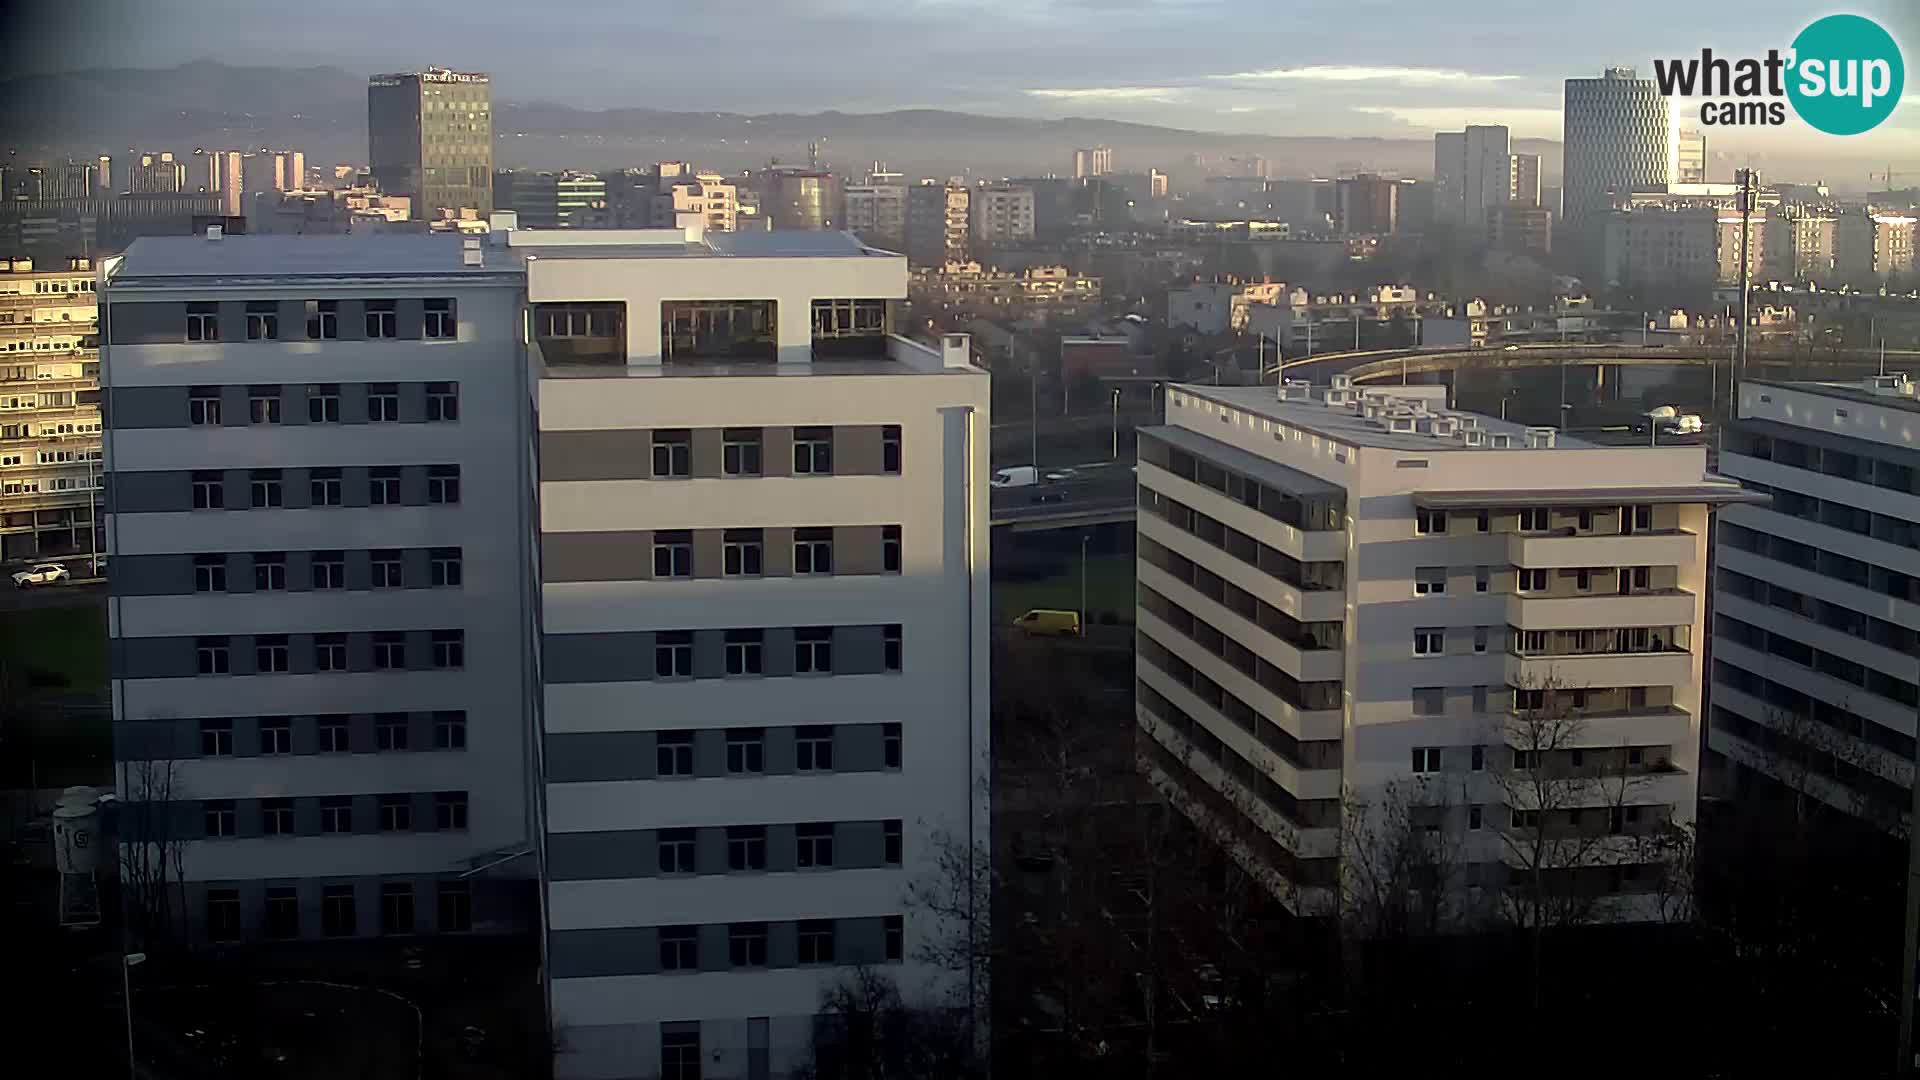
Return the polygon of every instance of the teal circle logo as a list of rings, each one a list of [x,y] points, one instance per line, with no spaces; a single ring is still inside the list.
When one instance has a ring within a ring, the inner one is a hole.
[[[1853,14],[1825,16],[1804,28],[1792,43],[1794,57],[1786,91],[1796,113],[1813,128],[1832,135],[1854,135],[1870,130],[1889,117],[1900,102],[1904,86],[1904,65],[1898,45],[1881,26],[1869,19]]]

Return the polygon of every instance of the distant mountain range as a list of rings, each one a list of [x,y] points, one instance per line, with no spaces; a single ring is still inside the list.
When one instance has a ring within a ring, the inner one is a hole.
[[[1093,118],[1023,119],[934,110],[904,110],[884,113],[744,114],[627,108],[588,110],[553,103],[498,100],[494,114],[500,167],[605,168],[682,157],[725,170],[805,158],[808,143],[817,140],[833,166],[858,173],[876,159],[929,174],[1014,175],[1065,169],[1072,146],[1111,144],[1123,171],[1155,166],[1173,172],[1187,167],[1187,155],[1263,154],[1280,175],[1325,174],[1364,168],[1424,177],[1432,172],[1430,139],[1368,139],[1220,134]],[[360,161],[365,155],[365,77],[334,67],[282,69],[199,61],[166,70],[100,69],[0,80],[0,140],[22,156],[89,155],[132,148],[189,152],[196,146],[221,147],[268,145],[306,149],[310,162]],[[1516,148],[1542,153],[1548,172],[1558,174],[1558,144],[1520,140]]]

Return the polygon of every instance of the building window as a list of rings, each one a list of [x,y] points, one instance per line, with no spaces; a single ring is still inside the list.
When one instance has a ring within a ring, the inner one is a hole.
[[[378,819],[380,831],[389,832],[411,831],[412,825],[410,796],[403,794],[379,795],[378,804]]]
[[[693,636],[691,631],[660,631],[655,634],[655,676],[660,679],[691,678],[693,673]]]
[[[902,454],[901,431],[899,425],[885,425],[882,434],[882,471],[888,474],[899,474],[902,470]]]
[[[1418,656],[1432,656],[1444,653],[1444,630],[1437,628],[1421,628],[1415,630],[1413,637],[1413,653]]]
[[[1445,710],[1445,689],[1441,687],[1416,687],[1411,691],[1412,711],[1415,716],[1428,716],[1441,715]]]
[[[424,314],[423,337],[430,339],[450,339],[456,336],[457,325],[453,300],[449,298],[429,298],[424,301]]]
[[[831,868],[834,864],[833,824],[829,823],[804,823],[796,826],[797,866],[801,868]]]
[[[702,1080],[701,1047],[699,1028],[695,1025],[688,1029],[667,1030],[663,1025],[660,1044],[661,1080]]]
[[[369,384],[367,401],[369,422],[398,422],[400,418],[399,413],[399,402],[397,385],[391,383]]]
[[[381,932],[388,935],[409,934],[415,931],[414,889],[410,883],[390,883],[382,883],[380,896],[381,908]]]
[[[1652,505],[1635,505],[1632,509],[1633,528],[1638,531],[1646,531],[1652,529]]]
[[[201,675],[224,675],[230,673],[229,639],[225,637],[202,637],[196,640],[197,672]]]
[[[899,915],[884,916],[883,924],[884,944],[884,959],[895,963],[904,959],[904,917]]]
[[[218,388],[196,387],[189,391],[189,423],[194,426],[219,426],[221,422],[221,396]]]
[[[435,736],[434,745],[436,750],[464,750],[467,745],[467,721],[465,711],[436,711],[433,715]]]
[[[1474,772],[1482,771],[1485,766],[1485,746],[1477,744],[1471,747],[1470,768]]]
[[[297,890],[291,887],[271,887],[266,890],[264,904],[264,928],[266,936],[272,939],[283,940],[295,938],[300,933],[299,900]]]
[[[471,931],[472,925],[470,886],[464,882],[443,882],[438,885],[437,906],[437,930],[442,933]]]
[[[351,798],[347,796],[323,797],[320,802],[320,812],[321,830],[323,834],[345,834],[353,832]]]
[[[256,591],[284,591],[287,587],[285,554],[276,552],[254,553],[254,587]]]
[[[1447,533],[1447,511],[1425,508],[1416,508],[1415,530],[1418,535],[1438,535]]]
[[[307,338],[317,340],[338,338],[338,300],[311,300],[305,302]]]
[[[401,505],[400,472],[399,467],[375,467],[369,469],[369,505]]]
[[[431,638],[433,666],[438,669],[457,669],[464,668],[464,631],[457,629],[432,631]]]
[[[901,527],[897,525],[883,526],[882,541],[883,571],[889,573],[900,573],[902,564],[901,543]]]
[[[320,672],[339,672],[347,670],[347,654],[346,635],[341,632],[315,635],[315,669]]]
[[[1519,593],[1545,592],[1549,587],[1549,571],[1545,569],[1519,569],[1516,575],[1516,586]]]
[[[735,923],[729,925],[729,962],[732,967],[755,968],[765,967],[767,962],[767,928],[765,923]]]
[[[195,591],[202,593],[226,591],[226,558],[223,554],[195,555]]]
[[[186,336],[188,341],[219,341],[217,304],[206,302],[195,302],[187,304],[186,325]]]
[[[295,822],[293,802],[291,798],[263,799],[262,804],[263,833],[270,836],[279,835],[293,835],[295,831]]]
[[[234,942],[240,939],[241,903],[239,890],[222,888],[206,890],[206,930],[208,940],[214,942]]]
[[[254,387],[249,390],[249,424],[282,424],[281,399],[278,387]]]
[[[192,477],[192,504],[194,509],[224,509],[223,482],[222,474],[216,471],[196,471]]]
[[[883,759],[885,768],[898,769],[902,767],[902,758],[903,744],[901,723],[884,723],[882,727]]]
[[[761,774],[764,770],[764,731],[759,728],[737,728],[726,731],[727,768],[729,773],[739,775]]]
[[[658,777],[693,776],[693,747],[694,739],[692,731],[663,731],[656,735],[656,773]]]
[[[655,478],[685,478],[690,476],[691,432],[684,429],[658,429],[652,433],[652,473]]]
[[[794,670],[796,674],[823,674],[832,672],[832,627],[803,627],[795,629],[795,659]]]
[[[1484,653],[1488,650],[1490,634],[1490,628],[1485,626],[1476,626],[1474,630],[1473,647],[1475,653]]]
[[[832,471],[832,433],[829,427],[796,428],[793,447],[793,471],[795,475],[830,475]]]
[[[655,579],[690,578],[693,572],[693,546],[690,532],[682,530],[668,530],[654,533],[653,550],[654,575]]]
[[[429,382],[426,387],[426,417],[429,422],[453,422],[459,420],[459,407],[458,382]]]
[[[322,898],[322,914],[323,934],[330,937],[352,936],[357,932],[355,894],[352,885],[331,885],[323,887]]]
[[[365,336],[369,339],[391,339],[397,337],[397,305],[395,300],[367,300],[365,312]]]
[[[1476,512],[1476,530],[1481,533],[1486,533],[1490,531],[1490,511],[1483,509]]]
[[[430,584],[435,587],[457,587],[461,585],[463,577],[462,566],[463,553],[461,548],[436,548],[430,550]]]
[[[468,827],[468,793],[463,791],[435,793],[435,827],[437,831],[465,831]]]
[[[370,552],[371,583],[373,588],[403,588],[403,560],[399,551],[389,549]]]
[[[201,748],[201,755],[207,757],[229,756],[233,754],[232,720],[228,718],[214,718],[200,720]]]
[[[1532,771],[1539,768],[1540,760],[1540,751],[1532,749],[1514,749],[1513,753],[1513,769],[1520,771]]]
[[[1415,747],[1412,751],[1412,771],[1417,774],[1436,773],[1441,770],[1441,748],[1435,747]]]
[[[883,822],[883,861],[889,866],[900,866],[903,861],[903,822],[899,819],[890,819]]]
[[[253,470],[250,476],[250,505],[254,508],[277,508],[283,505],[282,480],[280,470]]]
[[[835,963],[835,923],[831,920],[803,920],[798,925],[798,963],[805,965],[819,965]]]
[[[694,829],[661,829],[657,834],[657,864],[659,872],[664,875],[696,873],[696,843]]]
[[[738,872],[765,870],[765,826],[729,826],[727,830],[728,864],[730,870]]]
[[[236,812],[234,800],[207,800],[203,805],[205,828],[205,835],[210,838],[229,838],[237,835]]]
[[[1479,593],[1485,593],[1489,591],[1491,575],[1490,567],[1484,566],[1477,566],[1475,574],[1475,591]]]
[[[803,726],[796,729],[795,746],[795,763],[797,771],[830,771],[833,767],[833,752],[834,738],[832,726]]]
[[[667,971],[694,970],[698,969],[698,928],[694,926],[660,927],[658,939],[660,968]]]
[[[725,653],[726,673],[731,676],[759,675],[763,673],[763,631],[755,629],[726,630],[725,641]]]
[[[375,633],[373,641],[373,662],[375,670],[404,670],[406,665],[405,633],[393,631]]]
[[[343,505],[343,483],[340,469],[314,469],[310,474],[310,503],[316,507],[335,507]]]
[[[408,714],[393,712],[377,714],[375,720],[376,749],[380,751],[406,751],[409,747]]]
[[[888,624],[883,627],[883,664],[885,671],[898,672],[902,670],[903,660],[903,629],[901,624]]]
[[[762,431],[757,428],[724,429],[723,438],[723,472],[729,476],[758,476],[762,474]]]
[[[1515,690],[1514,697],[1514,707],[1516,711],[1525,712],[1543,710],[1546,705],[1546,690],[1541,688],[1523,688]]]
[[[308,415],[309,423],[316,424],[340,423],[340,405],[339,388],[337,384],[310,385],[307,391]]]
[[[1550,511],[1544,507],[1527,507],[1520,510],[1518,518],[1518,530],[1524,532],[1544,532],[1550,528]]]
[[[260,752],[264,755],[284,755],[292,753],[292,721],[290,717],[262,717],[259,721],[259,730]]]
[[[1481,807],[1476,805],[1468,807],[1468,828],[1472,831],[1480,831],[1483,826],[1483,812]]]
[[[434,465],[427,468],[427,495],[429,504],[457,504],[461,501],[460,486],[460,465]]]
[[[320,753],[347,753],[351,750],[349,721],[345,716],[319,716],[317,723],[319,742]]]
[[[1414,570],[1414,592],[1416,596],[1443,595],[1446,591],[1447,575],[1446,567],[1419,567]]]
[[[793,569],[794,575],[824,575],[832,573],[832,550],[833,546],[832,529],[824,527],[795,529]]]
[[[723,534],[723,575],[728,576],[760,576],[762,572],[762,531],[757,529],[727,529]]]

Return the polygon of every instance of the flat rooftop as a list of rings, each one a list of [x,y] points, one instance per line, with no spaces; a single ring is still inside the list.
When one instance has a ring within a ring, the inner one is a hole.
[[[1323,402],[1326,387],[1314,386],[1310,400],[1280,400],[1274,386],[1251,386],[1231,387],[1179,384],[1173,389],[1354,446],[1425,452],[1479,452],[1485,449],[1425,435],[1391,432],[1344,407],[1330,407]],[[1429,405],[1434,415],[1476,418],[1480,429],[1490,434],[1503,433],[1511,435],[1515,449],[1520,449],[1527,426],[1473,412],[1435,408]],[[1596,449],[1601,445],[1557,432],[1555,449]],[[1356,391],[1402,389],[1397,387],[1355,387]]]
[[[169,279],[217,280],[304,277],[384,278],[519,275],[519,265],[500,248],[482,246],[483,262],[479,267],[463,266],[463,236],[449,233],[433,234],[368,233],[344,235],[304,235],[296,234],[230,235],[216,241],[200,236],[142,237],[134,241],[111,276],[114,281]]]
[[[1798,381],[1775,383],[1764,383],[1754,379],[1750,384],[1755,386],[1768,385],[1873,405],[1916,412],[1920,412],[1920,397],[1889,394],[1877,394],[1870,388],[1871,384],[1863,381],[1841,382]]]

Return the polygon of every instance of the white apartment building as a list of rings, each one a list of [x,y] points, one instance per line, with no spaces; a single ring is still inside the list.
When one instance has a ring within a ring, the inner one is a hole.
[[[101,454],[95,273],[86,259],[70,260],[66,267],[37,269],[31,259],[0,260],[0,557],[9,560],[92,552],[102,531],[104,508],[99,505]]]
[[[866,184],[848,186],[844,191],[846,228],[867,242],[897,250],[905,243],[907,186],[897,182],[889,183],[871,182]]]
[[[991,185],[976,187],[971,194],[969,221],[973,239],[989,246],[1005,246],[1034,239],[1034,191],[1030,188],[1017,185]]]
[[[1704,447],[1599,447],[1535,428],[1446,411],[1444,387],[1356,388],[1342,382],[1329,389],[1174,386],[1167,396],[1165,425],[1140,432],[1137,699],[1143,769],[1196,819],[1222,832],[1283,900],[1301,912],[1329,911],[1340,871],[1344,793],[1379,801],[1389,784],[1418,785],[1420,824],[1457,844],[1467,881],[1497,892],[1536,831],[1596,830],[1607,839],[1579,864],[1547,868],[1601,894],[1618,917],[1631,917],[1659,874],[1637,861],[1626,841],[1690,819],[1695,802],[1707,531],[1712,506],[1746,497],[1736,485],[1707,476]],[[1604,769],[1624,778],[1615,803],[1548,806],[1544,821],[1514,782],[1540,770]],[[1565,718],[1562,737],[1549,747],[1515,745],[1515,711]]]
[[[1730,780],[1737,795],[1754,774],[1807,794],[1892,832],[1910,809],[1916,715],[1920,702],[1920,433],[1920,404],[1913,381],[1903,372],[1852,383],[1741,383],[1737,423],[1728,430],[1719,465],[1727,474],[1772,497],[1770,505],[1730,506],[1719,523],[1709,750],[1732,765]]]
[[[922,942],[949,931],[903,902],[910,882],[935,871],[942,842],[985,841],[988,746],[988,382],[957,335],[938,352],[889,334],[889,306],[906,296],[906,260],[835,233],[718,235],[691,243],[678,234],[511,234],[509,253],[525,260],[539,394],[539,479],[548,953],[560,1077],[780,1077],[805,1058],[823,987],[859,963],[890,974],[910,999],[951,989],[948,973],[916,962]]]
[[[111,684],[125,841],[180,844],[186,920],[195,943],[527,929],[535,921],[536,823],[529,766],[536,681],[528,482],[533,434],[520,336],[522,275],[464,260],[456,236],[143,238],[103,265],[103,380],[108,405]]]
[[[659,190],[653,200],[652,223],[656,228],[673,228],[681,226],[689,215],[709,232],[730,232],[735,230],[739,211],[736,186],[719,174],[700,173],[691,175],[663,174],[659,181]]]

